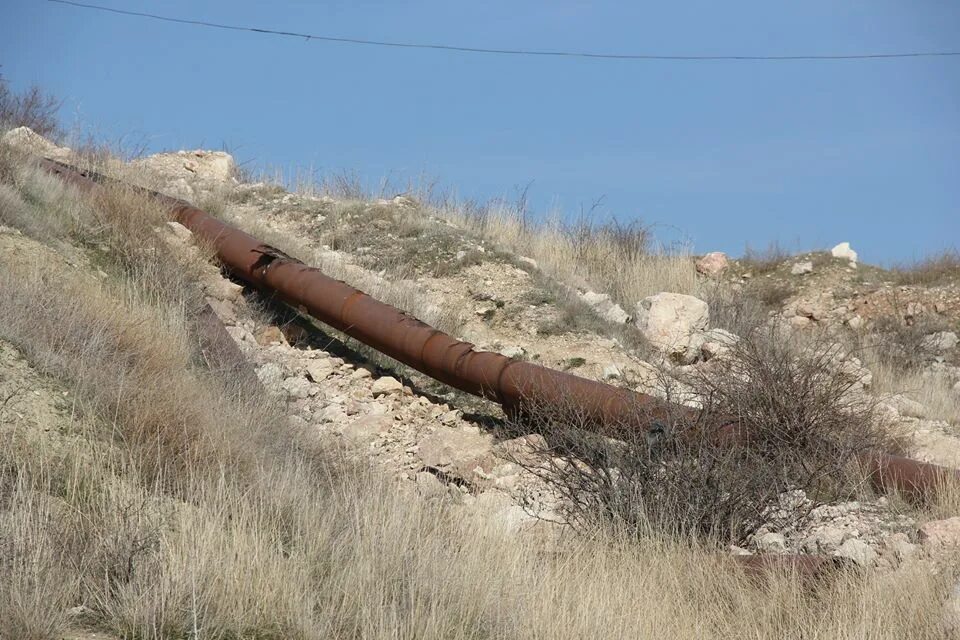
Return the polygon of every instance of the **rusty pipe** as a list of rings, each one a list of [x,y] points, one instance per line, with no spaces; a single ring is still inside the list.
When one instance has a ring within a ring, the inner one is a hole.
[[[220,261],[237,277],[260,290],[280,295],[291,304],[323,322],[389,356],[457,389],[501,403],[507,412],[521,411],[526,407],[564,408],[587,426],[596,428],[609,424],[638,425],[656,420],[672,422],[671,417],[693,414],[691,409],[668,404],[650,396],[513,359],[496,353],[475,350],[473,344],[456,339],[343,282],[335,280],[184,201],[141,188],[170,208],[172,217],[215,248]],[[860,457],[873,484],[883,490],[898,490],[911,496],[931,495],[947,482],[960,482],[960,471],[879,452],[871,452]],[[44,169],[86,190],[113,180],[91,171],[85,171],[45,158],[40,163]],[[730,424],[726,430],[736,433],[738,425]]]

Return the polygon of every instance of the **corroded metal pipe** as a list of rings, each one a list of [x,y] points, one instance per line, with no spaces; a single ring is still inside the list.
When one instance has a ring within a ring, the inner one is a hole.
[[[605,425],[648,425],[656,420],[670,424],[676,417],[696,415],[692,409],[666,403],[651,396],[597,382],[486,351],[476,351],[473,344],[456,339],[343,282],[335,280],[184,201],[142,189],[171,208],[171,215],[199,238],[213,246],[221,262],[237,277],[265,292],[276,293],[297,308],[369,346],[454,388],[501,403],[507,412],[520,412],[531,407],[565,411],[588,428],[600,428]],[[860,457],[873,485],[882,490],[896,490],[911,496],[932,495],[950,481],[960,483],[960,471],[873,451]],[[64,179],[87,189],[112,179],[44,158],[40,166]],[[738,431],[736,423],[725,428],[732,433]]]

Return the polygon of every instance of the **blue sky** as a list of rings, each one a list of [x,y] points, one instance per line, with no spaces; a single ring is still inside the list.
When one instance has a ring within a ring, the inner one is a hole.
[[[4,0],[0,13],[0,65],[16,89],[36,83],[65,98],[64,118],[104,138],[145,140],[152,150],[226,146],[250,166],[355,171],[373,184],[385,177],[430,175],[466,197],[510,196],[532,180],[531,201],[536,212],[558,207],[572,215],[604,195],[603,215],[655,223],[665,241],[688,238],[699,252],[722,250],[735,254],[776,241],[790,249],[824,248],[849,240],[867,263],[909,260],[960,242],[960,58],[819,62],[660,62],[527,58],[356,46],[205,29],[95,12],[36,0]],[[294,2],[98,0],[108,6],[211,21],[340,36],[478,46],[565,49],[629,53],[766,55],[960,49],[960,4],[951,0],[838,0],[638,3],[584,0],[464,2],[460,0]]]

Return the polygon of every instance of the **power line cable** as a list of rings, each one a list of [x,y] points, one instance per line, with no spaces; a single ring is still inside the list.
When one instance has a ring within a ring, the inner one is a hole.
[[[170,17],[149,13],[132,11],[66,0],[47,0],[53,3],[169,22],[220,29],[299,38],[309,40],[398,48],[441,50],[447,51],[490,54],[624,60],[673,61],[796,61],[881,59],[960,56],[960,51],[942,51],[817,55],[680,55],[624,54],[528,49],[505,49],[375,40],[329,36],[225,24],[199,20]]]

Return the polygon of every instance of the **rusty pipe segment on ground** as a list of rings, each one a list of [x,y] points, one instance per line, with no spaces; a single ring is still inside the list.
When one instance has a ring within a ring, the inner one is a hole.
[[[672,422],[671,417],[692,414],[690,409],[667,404],[650,396],[520,361],[496,353],[474,350],[474,345],[456,339],[340,281],[335,280],[184,201],[149,190],[140,189],[170,207],[172,216],[197,236],[214,247],[221,262],[239,278],[268,293],[276,293],[297,308],[369,346],[454,388],[501,403],[509,413],[532,407],[567,409],[586,426],[625,424],[645,425],[655,421]],[[883,490],[896,490],[911,496],[932,495],[947,482],[960,482],[959,471],[875,451],[860,458],[874,485]],[[117,182],[94,172],[80,170],[59,162],[43,159],[41,167],[87,190],[101,182]],[[728,430],[737,431],[735,423]]]

